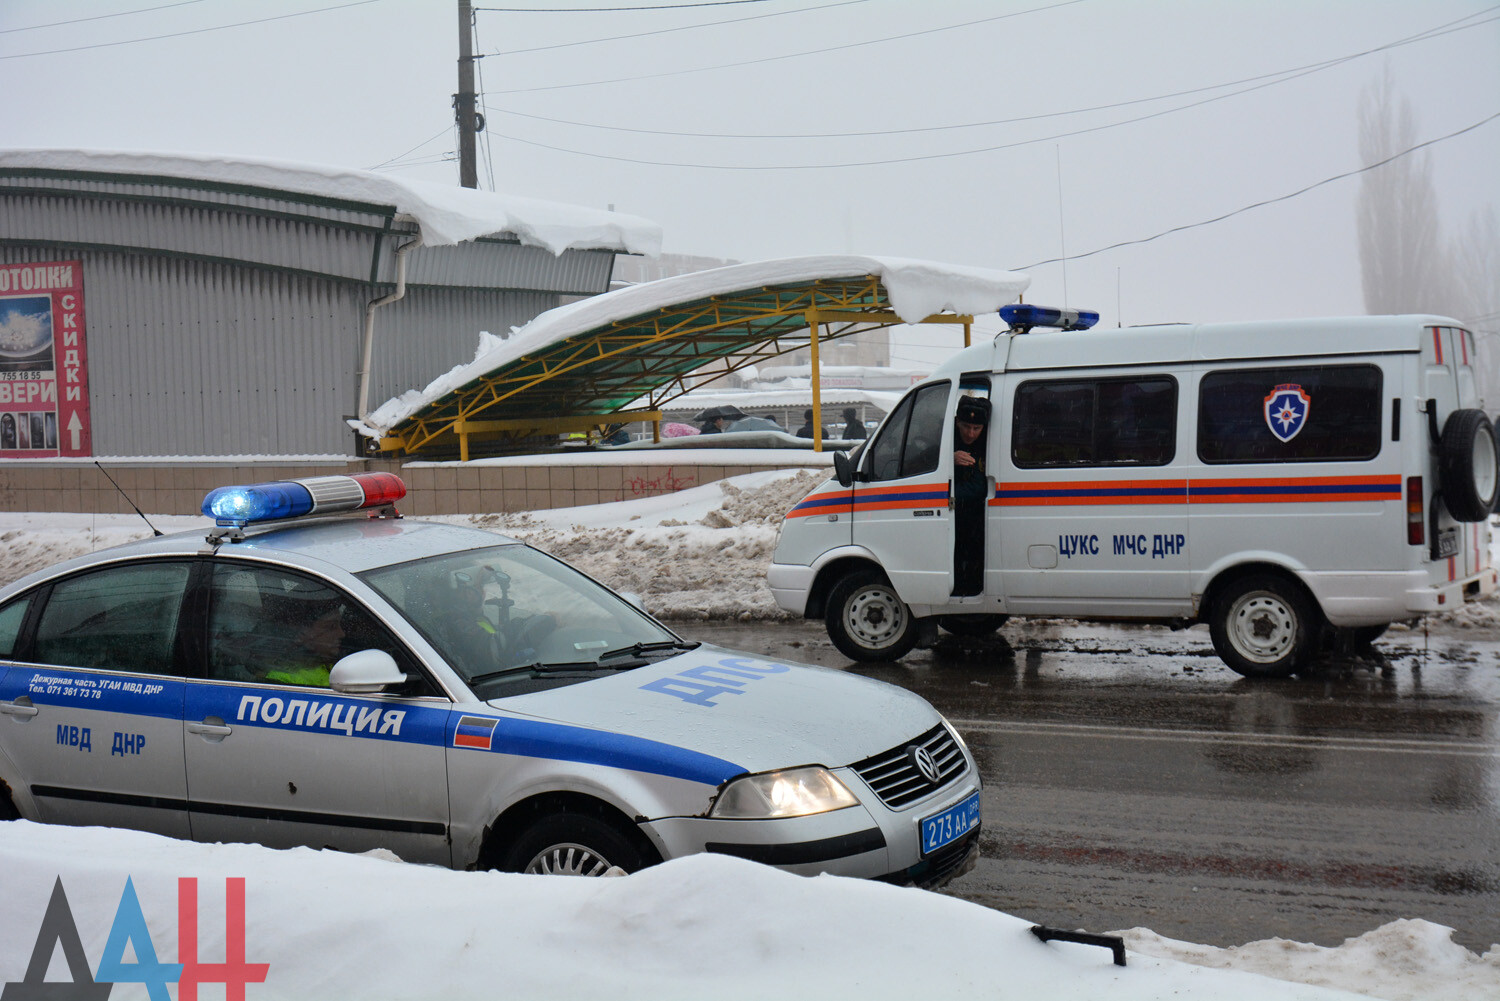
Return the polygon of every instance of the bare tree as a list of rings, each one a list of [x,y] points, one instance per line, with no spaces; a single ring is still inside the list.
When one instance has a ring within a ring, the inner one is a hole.
[[[1471,216],[1468,225],[1455,243],[1452,254],[1455,296],[1451,314],[1462,321],[1475,335],[1478,352],[1478,370],[1480,389],[1490,410],[1500,409],[1500,216],[1491,205]]]
[[[1437,199],[1428,156],[1425,152],[1400,157],[1363,174],[1358,201],[1358,229],[1364,298],[1367,311],[1373,314],[1424,312],[1447,313],[1453,311],[1449,264],[1439,230]],[[1376,164],[1416,144],[1416,125],[1409,101],[1397,98],[1389,65],[1378,80],[1363,91],[1359,111],[1359,152],[1364,165]]]

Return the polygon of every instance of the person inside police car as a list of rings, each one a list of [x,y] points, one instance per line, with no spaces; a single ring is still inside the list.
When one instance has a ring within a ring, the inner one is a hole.
[[[989,399],[965,395],[959,400],[955,419],[953,487],[955,526],[954,572],[954,596],[979,595],[983,589],[985,508],[988,492],[985,462],[991,406]]]
[[[332,667],[341,656],[345,634],[342,603],[336,599],[300,602],[296,612],[302,619],[290,645],[291,656],[265,673],[265,680],[272,683],[320,687],[327,687]]]

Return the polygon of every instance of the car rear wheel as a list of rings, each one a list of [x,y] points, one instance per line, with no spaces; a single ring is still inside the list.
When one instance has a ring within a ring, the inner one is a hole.
[[[1489,418],[1482,410],[1460,409],[1452,412],[1447,419],[1440,437],[1438,452],[1440,484],[1445,505],[1454,519],[1461,522],[1485,521],[1494,507],[1500,487],[1500,460],[1497,456],[1495,430]]]
[[[508,871],[545,875],[588,876],[605,876],[617,869],[627,873],[638,871],[651,863],[630,838],[599,818],[583,814],[561,813],[542,817],[523,832],[506,855],[502,867]]]
[[[1278,574],[1250,574],[1230,584],[1216,600],[1210,623],[1210,632],[1215,650],[1230,668],[1247,677],[1268,678],[1289,676],[1309,663],[1321,630],[1321,616],[1314,602],[1297,586]]]
[[[840,652],[854,661],[896,661],[912,649],[918,638],[916,623],[909,609],[883,574],[872,568],[863,568],[849,573],[836,584],[830,595],[825,621],[830,638]]]

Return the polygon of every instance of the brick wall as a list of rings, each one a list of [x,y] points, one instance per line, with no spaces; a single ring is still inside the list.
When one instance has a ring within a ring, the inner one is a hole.
[[[413,515],[494,513],[587,505],[666,494],[756,470],[797,465],[687,464],[663,462],[661,453],[653,453],[638,464],[581,464],[491,465],[439,464],[380,461],[290,462],[283,460],[166,463],[103,461],[104,468],[145,514],[197,515],[205,493],[218,486],[363,471],[393,471],[405,480],[409,495],[399,506],[403,513]],[[95,464],[79,462],[0,461],[0,512],[35,512],[130,513],[129,503]],[[807,453],[806,467],[831,467],[827,457]]]

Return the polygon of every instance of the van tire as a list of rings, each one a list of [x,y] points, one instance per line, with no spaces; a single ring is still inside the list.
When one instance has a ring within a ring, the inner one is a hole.
[[[1280,678],[1289,676],[1307,664],[1316,648],[1322,629],[1321,615],[1315,604],[1300,587],[1277,574],[1253,573],[1232,582],[1216,597],[1210,623],[1210,633],[1215,651],[1230,668],[1243,676],[1255,678]]]
[[[1453,519],[1462,522],[1479,522],[1487,520],[1500,491],[1500,460],[1497,456],[1495,429],[1488,416],[1479,409],[1457,409],[1447,418],[1440,438],[1438,452],[1439,480],[1444,503]]]
[[[912,649],[918,638],[916,620],[884,575],[877,569],[865,567],[850,572],[837,582],[830,593],[825,619],[828,634],[837,649],[852,660],[861,662],[898,660]]]
[[[965,615],[947,615],[939,617],[937,621],[940,627],[953,635],[974,638],[990,635],[1003,626],[1008,619],[1008,616],[999,614],[969,614]]]

